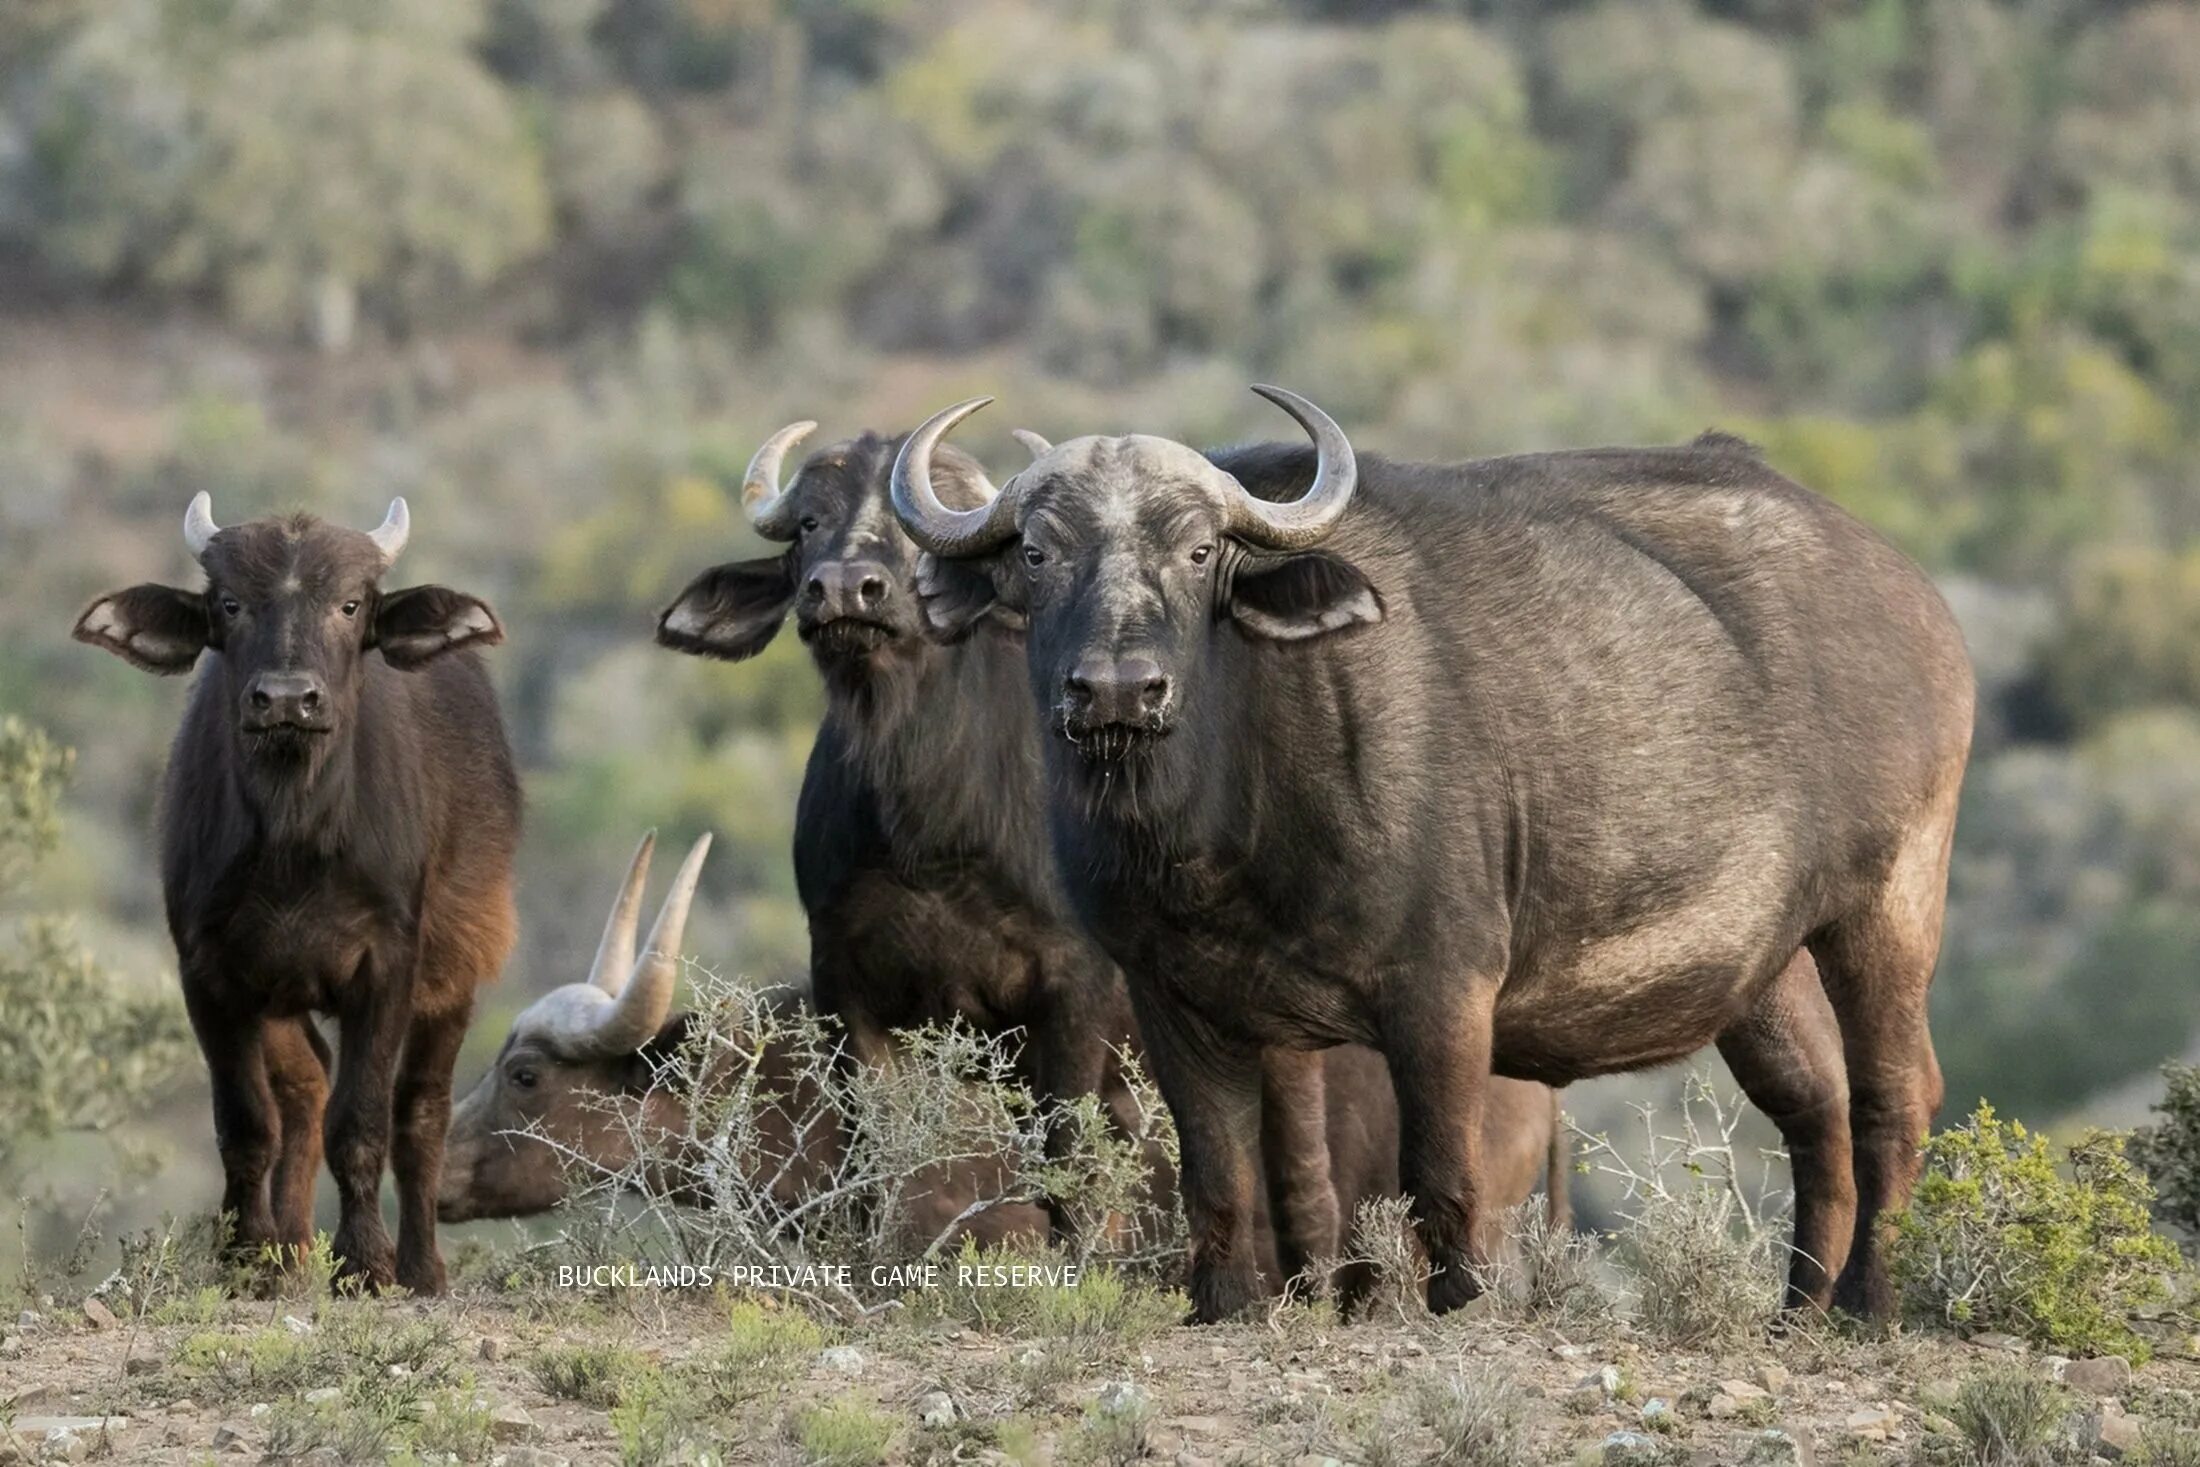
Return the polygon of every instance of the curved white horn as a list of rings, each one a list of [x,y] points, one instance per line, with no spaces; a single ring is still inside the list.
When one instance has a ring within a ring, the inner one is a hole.
[[[781,468],[785,455],[816,429],[817,423],[811,419],[787,424],[765,440],[753,456],[744,475],[743,498],[753,527],[764,537],[778,541],[792,541],[797,534],[792,505],[785,499],[780,480]]]
[[[1015,516],[1021,489],[1014,478],[1005,491],[998,491],[980,471],[976,477],[986,503],[969,510],[951,510],[939,498],[931,477],[933,451],[947,431],[993,400],[989,397],[979,397],[939,411],[908,436],[898,452],[891,474],[891,493],[895,511],[905,530],[920,548],[945,558],[978,556],[1002,545],[1017,535]]]
[[[639,911],[657,835],[653,828],[641,840],[604,930],[588,981],[614,998],[623,990],[635,966]]]
[[[599,1054],[635,1053],[659,1031],[668,1017],[677,985],[680,951],[689,911],[713,837],[706,833],[693,844],[664,900],[643,953],[632,976],[597,1029],[595,1041]]]
[[[183,532],[187,546],[194,558],[202,558],[221,528],[212,519],[210,494],[201,490],[190,502],[184,518]]]
[[[1052,445],[1046,438],[1030,430],[1019,428],[1012,430],[1012,435],[1030,454],[1035,461],[1052,450]]]
[[[1357,485],[1356,457],[1347,436],[1329,415],[1300,395],[1278,387],[1256,384],[1251,390],[1282,408],[1306,431],[1316,446],[1316,472],[1311,486],[1299,500],[1275,503],[1255,498],[1227,474],[1217,474],[1234,492],[1231,531],[1250,543],[1281,551],[1303,550],[1323,540],[1342,518]]]
[[[409,509],[403,496],[392,499],[383,524],[369,535],[380,550],[386,567],[394,563],[407,543],[410,528]]]

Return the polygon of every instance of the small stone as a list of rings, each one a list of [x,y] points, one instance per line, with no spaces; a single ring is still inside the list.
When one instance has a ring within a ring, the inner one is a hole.
[[[1222,1419],[1212,1416],[1185,1416],[1171,1418],[1160,1424],[1187,1437],[1211,1437],[1224,1435],[1227,1429]]]
[[[2075,1391],[2095,1396],[2118,1395],[2130,1382],[2133,1374],[2130,1362],[2122,1357],[2112,1356],[2070,1361],[2060,1372],[2061,1382]]]
[[[862,1352],[854,1346],[840,1345],[826,1348],[819,1356],[820,1363],[833,1372],[854,1376],[861,1373],[866,1366],[866,1359]]]
[[[956,1418],[956,1410],[952,1399],[946,1392],[935,1390],[920,1396],[916,1403],[916,1410],[921,1422],[928,1426],[951,1426]]]
[[[306,1390],[301,1398],[307,1405],[318,1405],[339,1400],[343,1394],[341,1388],[334,1386],[325,1386]]]
[[[1712,1393],[1705,1405],[1705,1413],[1708,1418],[1715,1420],[1730,1419],[1740,1414],[1741,1406],[1739,1399],[1723,1391]]]
[[[80,1461],[88,1454],[89,1446],[82,1435],[73,1431],[56,1429],[47,1433],[41,1442],[40,1458],[47,1461]]]
[[[1865,1441],[1885,1441],[1898,1424],[1898,1419],[1893,1411],[1879,1407],[1870,1407],[1850,1413],[1844,1420],[1844,1429],[1851,1435]]]
[[[35,1382],[21,1387],[3,1399],[8,1411],[20,1415],[30,1408],[57,1405],[62,1401],[62,1392],[51,1383]]]
[[[2105,1411],[2095,1418],[2091,1435],[2097,1452],[2112,1461],[2128,1458],[2138,1451],[2144,1432],[2144,1423],[2119,1411]]]
[[[20,1335],[14,1334],[8,1334],[0,1338],[0,1356],[12,1358],[20,1355],[23,1347]]]
[[[1102,1386],[1096,1398],[1096,1406],[1101,1413],[1112,1416],[1135,1414],[1145,1408],[1147,1401],[1146,1394],[1134,1381],[1122,1380],[1109,1382]]]
[[[94,1295],[85,1299],[82,1309],[85,1316],[95,1329],[107,1330],[117,1328],[120,1322],[109,1306]]]
[[[196,1414],[198,1409],[197,1403],[191,1399],[187,1397],[170,1402],[166,1409],[168,1415],[175,1416]]]
[[[275,1408],[264,1401],[254,1401],[250,1410],[243,1413],[253,1420],[257,1421]]]
[[[505,1350],[502,1340],[493,1336],[486,1336],[481,1339],[477,1348],[477,1357],[486,1362],[498,1362],[504,1358]]]
[[[493,1439],[500,1442],[521,1442],[533,1436],[537,1428],[532,1416],[522,1407],[515,1404],[505,1404],[496,1408],[490,1420],[490,1433]]]
[[[1768,1363],[1757,1367],[1753,1374],[1754,1382],[1769,1394],[1776,1396],[1786,1393],[1790,1382],[1790,1373],[1784,1366]]]
[[[16,1416],[10,1427],[19,1436],[25,1438],[41,1438],[60,1432],[79,1434],[97,1434],[103,1431],[112,1436],[130,1427],[130,1418],[118,1415],[102,1417],[74,1415],[32,1414]]]
[[[1754,1435],[1742,1460],[1743,1467],[1813,1467],[1814,1456],[1807,1442],[1784,1430],[1770,1429]]]
[[[1678,1417],[1671,1403],[1661,1398],[1651,1398],[1643,1406],[1640,1413],[1642,1421],[1654,1429],[1670,1428],[1678,1423]]]
[[[519,1445],[499,1453],[491,1460],[497,1467],[570,1467],[569,1459],[538,1447]]]
[[[24,1309],[19,1312],[17,1323],[20,1328],[27,1330],[37,1327],[41,1322],[41,1317],[39,1313],[30,1309]]]
[[[138,1377],[159,1374],[165,1367],[165,1361],[157,1355],[138,1354],[126,1357],[124,1364],[124,1375]]]
[[[2012,1334],[1995,1331],[1984,1331],[1970,1336],[1968,1343],[1977,1349],[2013,1353],[2023,1353],[2029,1348],[2024,1340]]]
[[[1639,1432],[1623,1430],[1611,1433],[1602,1443],[1602,1461],[1609,1467],[1642,1467],[1659,1462],[1664,1455],[1663,1445],[1657,1438]]]
[[[1173,1467],[1214,1467],[1214,1459],[1196,1454],[1188,1450],[1179,1450],[1173,1458]]]
[[[246,1430],[241,1426],[226,1422],[217,1426],[211,1438],[211,1444],[216,1452],[227,1452],[242,1453],[248,1450]]]
[[[1768,1399],[1772,1389],[1739,1379],[1730,1379],[1718,1383],[1716,1390],[1740,1402]]]
[[[302,1336],[314,1333],[316,1328],[312,1321],[296,1315],[285,1315],[282,1322],[284,1326],[291,1334]]]
[[[1621,1387],[1623,1377],[1617,1365],[1608,1364],[1580,1380],[1579,1388],[1595,1388],[1607,1399],[1616,1397]]]

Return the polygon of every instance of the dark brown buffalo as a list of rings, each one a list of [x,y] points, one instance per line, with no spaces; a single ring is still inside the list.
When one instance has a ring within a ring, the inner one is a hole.
[[[515,936],[510,869],[519,826],[520,793],[492,686],[474,650],[502,640],[500,624],[482,600],[434,585],[387,591],[381,584],[408,536],[403,500],[372,535],[297,516],[218,529],[202,494],[185,517],[186,541],[207,575],[203,590],[144,585],[98,597],[76,622],[75,635],[156,674],[185,673],[205,655],[169,759],[161,811],[164,897],[187,1007],[210,1070],[215,1123],[237,1243],[254,1253],[272,1244],[290,1257],[312,1243],[314,1189],[325,1143],[343,1209],[334,1245],[344,1277],[373,1288],[443,1289],[433,1212],[455,1061],[479,985],[496,976]],[[401,1225],[394,1251],[378,1203],[386,1155],[394,1161]],[[333,1098],[328,1050],[313,1015],[334,1015],[340,1032]]]
[[[1469,1300],[1489,1193],[1484,1121],[1491,1072],[1556,1083],[1670,1062],[1715,1041],[1752,1098],[1778,1120],[1797,1162],[1798,1232],[1788,1298],[1881,1314],[1891,1307],[1877,1222],[1906,1201],[1942,1087],[1926,1023],[1955,815],[1970,738],[1974,684],[1955,620],[1920,569],[1863,525],[1721,435],[1683,447],[1551,453],[1444,466],[1361,459],[1335,421],[1297,395],[1264,387],[1315,442],[1203,453],[1153,436],[1083,437],[1047,450],[999,491],[945,504],[930,485],[934,445],[984,399],[944,411],[909,437],[893,474],[896,511],[935,561],[926,582],[928,620],[948,637],[978,615],[1023,622],[1034,711],[1049,725],[1050,821],[1059,865],[1079,914],[1126,973],[1149,1058],[1181,1134],[1196,1309],[1207,1319],[1231,1314],[1259,1292],[1246,1236],[1262,1048],[1369,1043],[1388,1058],[1401,1110],[1401,1178],[1434,1265],[1429,1302],[1441,1311]]]
[[[1025,693],[1022,650],[1006,628],[980,627],[952,648],[926,638],[913,588],[917,551],[895,520],[887,490],[898,439],[869,433],[813,453],[783,486],[780,465],[815,423],[786,426],[761,446],[745,476],[752,524],[783,549],[763,558],[717,566],[700,574],[660,616],[658,642],[687,654],[737,662],[762,651],[789,617],[823,676],[829,697],[798,801],[793,860],[811,937],[811,985],[816,1004],[844,1026],[853,1059],[884,1064],[896,1030],[959,1019],[986,1035],[1021,1031],[1020,1062],[1031,1088],[1043,1101],[1114,1092],[1113,1055],[1135,1037],[1128,998],[1117,970],[1077,924],[1055,875],[1043,823],[1041,730]],[[944,491],[954,497],[953,475],[976,464],[945,453],[939,460]]]

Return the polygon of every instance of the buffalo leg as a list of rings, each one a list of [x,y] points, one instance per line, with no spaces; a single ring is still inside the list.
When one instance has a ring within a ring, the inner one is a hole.
[[[289,1265],[303,1258],[312,1248],[314,1233],[314,1195],[323,1157],[323,1120],[329,1089],[329,1050],[310,1019],[301,1016],[267,1022],[264,1043],[273,1097],[281,1118],[280,1150],[270,1183],[276,1233]]]
[[[1276,1221],[1280,1267],[1287,1281],[1335,1263],[1341,1255],[1343,1224],[1330,1161],[1323,1052],[1270,1048],[1262,1053],[1262,1160],[1271,1195],[1271,1215]],[[1317,1292],[1328,1293],[1329,1279],[1311,1279]]]
[[[1033,1093],[1040,1102],[1052,1109],[1047,1139],[1047,1154],[1051,1160],[1064,1160],[1077,1136],[1059,1107],[1081,1096],[1100,1094],[1106,1078],[1110,1055],[1104,1031],[1085,1014],[1081,1014],[1073,996],[1066,1001],[1049,1004],[1032,1016],[1024,1051]],[[1076,1223],[1062,1200],[1049,1196],[1041,1203],[1049,1218],[1050,1234],[1058,1242],[1075,1244]],[[1087,1219],[1092,1227],[1106,1229],[1108,1218]]]
[[[262,1250],[278,1240],[267,1183],[280,1144],[280,1119],[268,1072],[264,1039],[265,1021],[257,1014],[233,1012],[202,997],[199,985],[185,983],[186,1008],[209,1068],[214,1125],[224,1174],[223,1212],[233,1218],[233,1248],[249,1261],[257,1262]]]
[[[1246,1312],[1263,1298],[1255,1235],[1256,1148],[1260,1125],[1260,1071],[1253,1047],[1225,1043],[1205,1021],[1189,1013],[1154,1014],[1141,1007],[1140,1022],[1157,1083],[1174,1119],[1180,1144],[1180,1193],[1188,1228],[1188,1273],[1195,1320],[1204,1323],[1220,1322]]]
[[[390,1144],[395,1071],[408,1019],[409,985],[366,966],[352,980],[353,1001],[340,1015],[339,1065],[328,1111],[327,1147],[342,1209],[335,1242],[340,1277],[369,1290],[386,1289],[396,1281],[394,1251],[380,1208],[380,1184]]]
[[[1837,1021],[1808,954],[1798,953],[1758,998],[1742,1020],[1718,1038],[1719,1050],[1747,1097],[1778,1127],[1790,1157],[1795,1199],[1792,1249],[1785,1306],[1824,1309],[1831,1303],[1833,1279],[1849,1252],[1857,1205],[1851,1146],[1848,1085]]]
[[[1491,998],[1487,991],[1474,987],[1447,995],[1448,1003],[1395,1003],[1386,1017],[1382,1045],[1392,1076],[1399,1106],[1401,1188],[1412,1200],[1414,1219],[1433,1272],[1428,1288],[1429,1307],[1438,1314],[1457,1308],[1479,1296],[1485,1261],[1481,1248],[1483,1118],[1491,1064]]]
[[[467,987],[454,1008],[431,1014],[415,1013],[410,1024],[394,1094],[394,1169],[399,1207],[397,1281],[415,1294],[442,1294],[446,1285],[445,1268],[437,1246],[435,1209],[445,1142],[450,1119],[453,1070],[473,1011],[472,991]]]
[[[1939,946],[1954,816],[1954,782],[1901,845],[1878,892],[1864,908],[1830,924],[1809,943],[1840,1026],[1848,1075],[1857,1196],[1855,1240],[1834,1288],[1834,1304],[1853,1313],[1884,1319],[1894,1307],[1879,1234],[1884,1216],[1906,1207],[1919,1170],[1921,1142],[1942,1100],[1944,1088],[1928,1030],[1927,997]]]

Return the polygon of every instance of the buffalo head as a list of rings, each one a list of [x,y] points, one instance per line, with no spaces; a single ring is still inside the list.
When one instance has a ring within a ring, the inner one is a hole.
[[[730,661],[753,657],[771,641],[791,610],[800,636],[836,692],[850,692],[928,652],[913,587],[919,550],[898,524],[890,499],[891,468],[899,441],[868,433],[814,453],[784,486],[779,479],[784,456],[817,426],[805,421],[791,424],[766,439],[749,465],[743,486],[752,524],[763,537],[786,545],[779,555],[716,566],[697,577],[660,616],[656,639],[671,649]],[[973,459],[949,449],[935,460],[940,491],[955,503],[977,503],[985,477]]]
[[[1028,624],[1033,687],[1056,732],[1092,766],[1108,770],[1135,759],[1177,728],[1201,694],[1201,677],[1217,635],[1288,644],[1382,619],[1383,605],[1367,577],[1350,562],[1317,548],[1340,520],[1357,484],[1355,453],[1340,427],[1312,403],[1280,388],[1254,389],[1289,412],[1312,437],[1318,454],[1311,486],[1294,502],[1263,501],[1195,449],[1151,436],[1082,437],[1054,446],[1028,439],[1037,456],[996,494],[987,487],[976,507],[952,508],[935,489],[933,458],[943,434],[991,400],[975,399],[939,413],[908,437],[891,475],[895,509],[913,539],[933,557],[923,576],[926,612],[936,633],[953,636],[972,619],[1003,608]]]
[[[191,669],[204,650],[218,654],[221,682],[249,767],[274,774],[315,765],[330,742],[351,729],[366,678],[366,659],[376,651],[393,668],[409,671],[451,651],[501,642],[502,629],[486,602],[436,585],[388,591],[380,584],[409,538],[409,514],[404,499],[394,500],[381,527],[363,533],[303,515],[253,521],[224,529],[214,522],[207,493],[193,498],[184,520],[185,542],[207,575],[203,591],[149,583],[100,596],[80,615],[73,634],[151,672],[174,675]]]
[[[672,1017],[680,944],[710,838],[707,834],[693,845],[661,907],[645,948],[636,954],[638,920],[655,834],[642,840],[604,932],[589,979],[552,990],[518,1015],[492,1067],[452,1111],[438,1200],[438,1216],[445,1222],[531,1214],[553,1208],[567,1193],[567,1164],[576,1157],[613,1170],[631,1161],[634,1130],[611,1107],[622,1098],[661,1108],[680,1103],[652,1089],[656,1060],[679,1042],[681,1021]],[[640,1123],[678,1131],[680,1115],[645,1116]]]

